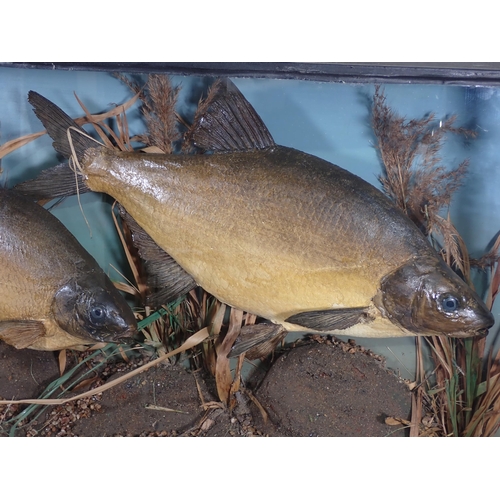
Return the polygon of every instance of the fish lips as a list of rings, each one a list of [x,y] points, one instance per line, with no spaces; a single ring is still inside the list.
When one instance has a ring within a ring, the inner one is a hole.
[[[493,326],[493,322],[490,327],[486,328],[470,329],[448,333],[449,332],[434,332],[428,331],[430,332],[417,333],[417,335],[444,336],[454,338],[469,338],[473,337],[478,338],[482,338],[487,336],[489,332],[489,328]]]
[[[131,325],[124,322],[123,323],[115,321],[112,330],[111,328],[104,332],[94,329],[87,329],[88,334],[94,339],[102,342],[125,343],[131,343],[138,332],[137,323]]]

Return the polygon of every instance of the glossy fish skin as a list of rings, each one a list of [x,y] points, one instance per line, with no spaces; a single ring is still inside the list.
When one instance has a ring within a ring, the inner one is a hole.
[[[105,192],[118,200],[135,220],[196,282],[223,302],[284,325],[288,329],[343,333],[350,336],[383,337],[423,334],[430,335],[471,336],[484,333],[495,321],[479,297],[445,265],[413,223],[378,190],[358,177],[324,160],[290,148],[278,146],[266,136],[254,150],[232,151],[223,144],[211,155],[153,155],[115,152],[85,141],[82,135],[71,131],[84,183],[93,191]],[[61,122],[61,110],[52,111],[30,94],[30,101],[52,137],[59,153],[68,154],[66,127],[74,126],[67,115]],[[239,145],[242,131],[237,130],[225,143]],[[209,110],[200,120],[200,128],[211,122]],[[228,86],[230,97],[241,104],[238,92]],[[253,139],[248,138],[237,148],[247,147]],[[238,120],[227,119],[227,127]],[[225,106],[224,95],[218,105]]]
[[[56,350],[101,342],[116,341],[133,335],[137,330],[136,320],[129,306],[96,262],[77,241],[61,222],[39,205],[10,190],[0,188],[0,330],[0,339],[19,348],[28,348],[40,350]]]
[[[224,302],[295,329],[286,319],[299,311],[359,307],[371,304],[384,277],[412,261],[432,263],[426,285],[428,295],[460,292],[459,297],[469,297],[462,324],[453,318],[438,325],[419,321],[420,317],[395,326],[383,320],[396,309],[385,297],[367,312],[367,321],[355,327],[366,335],[380,330],[371,320],[377,318],[388,335],[408,332],[415,333],[453,333],[467,336],[491,323],[491,317],[480,299],[454,273],[442,272],[444,265],[417,228],[379,191],[347,172],[320,159],[292,149],[277,146],[268,150],[252,152],[169,158],[94,150],[88,151],[82,164],[88,187],[95,191],[104,191],[119,201],[151,237],[163,248],[203,287]],[[401,294],[405,280],[396,294],[413,298],[407,309],[414,311],[421,287],[413,284]]]

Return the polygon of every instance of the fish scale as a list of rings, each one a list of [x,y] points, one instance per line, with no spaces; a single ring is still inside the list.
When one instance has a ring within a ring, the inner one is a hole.
[[[101,154],[100,150],[92,150],[81,164],[88,186],[95,191],[104,190],[123,205],[130,214],[158,245],[167,251],[201,286],[227,304],[282,323],[291,314],[305,310],[339,307],[358,307],[368,304],[376,294],[380,278],[415,256],[415,245],[421,253],[433,254],[433,249],[419,236],[415,244],[416,227],[380,224],[376,218],[387,213],[378,207],[384,201],[391,211],[396,211],[374,187],[370,198],[364,194],[352,199],[360,191],[353,188],[354,180],[331,184],[332,166],[324,161],[313,161],[305,155],[306,165],[296,159],[306,154],[287,148],[277,147],[272,149],[251,153],[236,153],[230,158],[226,153],[214,154],[201,161],[195,156],[177,157],[173,166],[168,158],[116,152]],[[351,195],[350,217],[338,212],[335,200]],[[396,253],[383,245],[396,231],[404,233]],[[319,193],[323,202],[298,206],[305,193]],[[377,255],[370,266],[363,265],[363,258],[367,248]],[[335,240],[340,233],[350,244]],[[400,333],[391,323],[388,333]],[[371,239],[366,225],[374,228]],[[150,167],[152,160],[157,164],[153,173]],[[286,180],[294,181],[290,190]],[[292,227],[300,229],[298,233],[291,232]],[[313,230],[304,231],[305,224]]]
[[[157,245],[168,258],[171,278],[177,280],[176,294],[188,291],[197,283],[221,301],[282,325],[287,329],[340,333],[352,336],[382,337],[416,335],[447,335],[463,337],[484,334],[493,323],[493,317],[480,298],[442,260],[419,230],[381,191],[350,172],[319,158],[294,149],[277,145],[252,107],[230,81],[216,81],[187,136],[198,146],[213,153],[202,155],[155,155],[136,152],[121,152],[98,146],[76,130],[70,131],[84,184],[93,191],[104,192],[118,200],[141,238],[133,239],[144,256],[148,245]],[[33,91],[28,98],[54,141],[54,148],[67,155],[67,129],[72,120],[52,103]],[[55,175],[50,183],[45,178],[27,183],[21,188],[44,197],[58,180]],[[154,275],[156,262],[149,258],[148,271]],[[165,300],[175,297],[166,290],[161,297]]]

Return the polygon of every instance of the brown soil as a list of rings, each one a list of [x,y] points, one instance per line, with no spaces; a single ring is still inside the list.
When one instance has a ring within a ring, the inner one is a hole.
[[[402,436],[407,434],[403,426],[390,426],[385,423],[386,416],[408,419],[410,408],[410,394],[405,384],[391,372],[385,369],[381,358],[355,345],[323,337],[314,337],[283,349],[266,370],[260,370],[248,379],[246,387],[236,394],[237,403],[231,413],[218,402],[211,377],[189,372],[179,365],[164,364],[154,367],[98,395],[62,405],[48,407],[41,415],[37,415],[39,408],[15,428],[15,436],[331,436]],[[0,398],[10,400],[38,397],[50,382],[60,377],[57,353],[26,350],[19,351],[1,342],[0,347]],[[127,362],[116,360],[88,376],[94,387],[148,361],[138,357]],[[13,431],[12,418],[28,405],[0,406],[0,436]],[[79,353],[72,353],[69,358],[74,360]]]

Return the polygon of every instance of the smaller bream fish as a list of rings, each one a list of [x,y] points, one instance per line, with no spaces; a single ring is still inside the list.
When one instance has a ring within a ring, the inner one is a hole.
[[[138,330],[134,314],[122,296],[94,259],[58,219],[42,207],[29,199],[13,191],[0,188],[0,339],[19,349],[56,350],[103,342],[115,342],[134,335]]]

